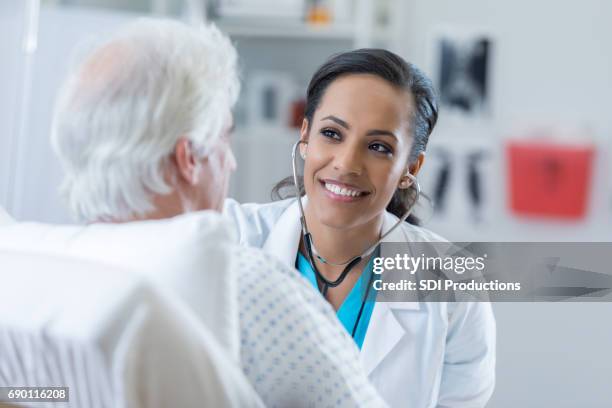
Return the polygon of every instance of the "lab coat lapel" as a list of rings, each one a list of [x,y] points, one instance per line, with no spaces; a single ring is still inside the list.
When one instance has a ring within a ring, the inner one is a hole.
[[[301,234],[300,213],[297,201],[295,201],[281,214],[271,230],[264,244],[263,249],[268,252],[273,254],[290,267],[294,268],[300,240]],[[305,206],[306,199],[303,199],[302,201]]]
[[[370,375],[374,370],[389,354],[405,335],[406,331],[398,319],[396,313],[401,310],[408,310],[417,311],[421,308],[419,302],[376,302],[372,314],[362,349],[361,354],[361,359],[367,374]],[[384,242],[407,242],[407,237],[403,230],[401,225],[382,241]],[[399,220],[391,214],[385,212],[385,218],[383,222],[383,231],[387,231]]]
[[[380,364],[402,338],[405,332],[402,326],[401,326],[392,310],[387,303],[376,303],[371,316],[369,325],[360,355],[361,360],[367,375],[370,375],[373,370]]]

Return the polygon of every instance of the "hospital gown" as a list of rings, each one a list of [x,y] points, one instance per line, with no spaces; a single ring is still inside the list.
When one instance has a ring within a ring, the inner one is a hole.
[[[270,407],[372,407],[385,405],[369,382],[359,360],[358,349],[336,318],[333,310],[299,273],[266,254],[254,249],[241,247],[236,249],[232,257],[238,270],[238,277],[241,338],[241,358],[244,372],[266,405]]]

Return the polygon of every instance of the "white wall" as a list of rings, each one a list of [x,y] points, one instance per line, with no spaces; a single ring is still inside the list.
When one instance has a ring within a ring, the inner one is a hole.
[[[578,407],[605,408],[612,406],[612,394],[610,388],[612,360],[612,326],[609,321],[612,314],[612,303],[503,303],[493,304],[497,322],[497,381],[493,396],[488,405],[489,408],[574,408]]]
[[[455,210],[453,219],[432,221],[432,229],[454,240],[531,240],[570,241],[612,240],[612,217],[609,157],[612,129],[610,96],[612,92],[612,25],[612,3],[604,0],[560,1],[413,0],[405,23],[406,39],[403,55],[432,72],[431,37],[439,26],[488,32],[494,40],[492,114],[489,119],[473,122],[442,116],[440,126],[432,136],[432,145],[439,143],[459,152],[474,145],[493,145],[495,158],[487,173],[495,180],[488,182],[494,205],[489,214],[489,225],[469,225],[460,204]],[[610,380],[612,362],[612,304],[602,303],[500,303],[494,305],[498,325],[497,386],[488,407],[612,407]],[[505,205],[504,169],[501,141],[518,129],[552,125],[562,129],[581,129],[586,139],[590,135],[602,148],[595,164],[596,173],[588,217],[577,223],[545,222],[528,222],[511,217]]]

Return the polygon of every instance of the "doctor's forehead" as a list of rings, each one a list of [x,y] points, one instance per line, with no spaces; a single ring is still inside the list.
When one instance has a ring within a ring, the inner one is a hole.
[[[315,113],[314,122],[329,121],[330,117],[339,118],[349,126],[369,126],[389,128],[396,128],[404,124],[408,124],[414,104],[412,96],[409,92],[397,87],[385,80],[377,76],[368,74],[355,74],[340,77],[333,81],[327,88]]]

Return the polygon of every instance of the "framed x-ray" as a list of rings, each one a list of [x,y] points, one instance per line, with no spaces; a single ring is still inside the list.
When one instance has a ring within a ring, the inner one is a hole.
[[[440,96],[440,100],[445,110],[453,111],[463,115],[478,116],[491,114],[491,90],[493,43],[492,36],[485,30],[451,28],[439,28],[434,34],[430,53],[433,57],[433,79]]]

